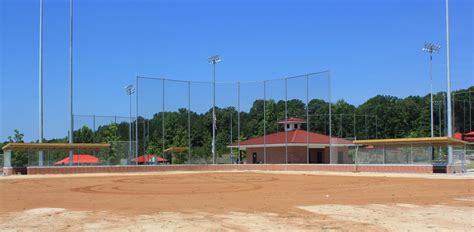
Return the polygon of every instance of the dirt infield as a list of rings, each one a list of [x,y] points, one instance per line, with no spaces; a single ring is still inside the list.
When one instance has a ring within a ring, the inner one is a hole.
[[[393,177],[376,176],[295,174],[251,172],[221,172],[205,173],[197,172],[136,175],[110,175],[50,177],[20,178],[0,178],[0,230],[28,229],[41,230],[136,230],[153,231],[158,229],[166,231],[185,230],[226,230],[230,231],[263,230],[279,231],[298,230],[319,230],[330,231],[353,230],[393,231],[420,230],[474,230],[474,179]]]

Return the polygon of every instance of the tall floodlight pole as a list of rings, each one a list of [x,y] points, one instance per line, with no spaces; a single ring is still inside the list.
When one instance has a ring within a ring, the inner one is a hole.
[[[73,142],[74,121],[73,114],[73,44],[72,46],[73,38],[73,0],[70,0],[70,26],[69,51],[69,112],[70,116],[69,143],[72,144]],[[69,150],[69,160],[72,161],[73,159],[73,150]],[[69,166],[73,164],[73,162],[69,162]]]
[[[425,43],[423,48],[422,50],[428,53],[429,53],[430,59],[429,71],[430,79],[430,117],[431,133],[431,137],[434,137],[434,128],[433,124],[434,120],[433,105],[433,86],[432,81],[433,83],[432,72],[432,54],[435,53],[439,53],[440,46],[432,43],[427,43],[429,42]]]
[[[220,56],[216,55],[208,58],[208,62],[213,65],[213,99],[212,118],[212,154],[213,164],[217,163],[216,162],[216,143],[215,139],[216,135],[216,118],[215,109],[216,89],[216,64],[220,62],[221,62]]]
[[[449,25],[449,1],[447,0],[445,1],[446,21],[446,44],[447,66],[447,131],[448,137],[452,137],[452,112],[451,103],[452,105],[451,98],[451,85],[450,64],[450,46]],[[448,164],[452,164],[453,160],[453,148],[450,144],[448,147]]]
[[[41,143],[43,142],[43,88],[43,0],[40,0],[40,10],[39,15],[40,13],[39,26],[39,138],[38,142]],[[39,159],[38,165],[41,166],[43,165],[43,151],[39,151],[38,156],[38,160]]]
[[[133,85],[129,85],[125,87],[126,92],[129,97],[130,101],[129,102],[129,159],[133,158],[132,157],[132,96],[135,92],[135,89]]]

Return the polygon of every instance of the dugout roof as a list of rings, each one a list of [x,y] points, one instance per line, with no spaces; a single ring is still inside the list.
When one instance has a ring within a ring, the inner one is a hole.
[[[424,144],[443,145],[447,146],[448,145],[464,145],[468,143],[465,141],[449,137],[424,137],[422,138],[406,138],[388,139],[384,139],[362,140],[354,140],[353,143],[359,145],[397,145]]]
[[[73,149],[88,150],[95,150],[106,149],[110,147],[110,144],[102,143],[71,143],[73,144],[67,143],[9,143],[1,148],[5,151],[8,150],[14,150],[12,151],[19,150],[69,150]]]

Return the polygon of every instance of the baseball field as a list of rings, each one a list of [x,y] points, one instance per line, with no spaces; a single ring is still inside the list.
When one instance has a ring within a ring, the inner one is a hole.
[[[230,172],[168,172],[156,173],[14,176],[0,177],[0,231],[30,230],[45,231],[76,231],[80,230],[99,231],[126,231],[130,230],[151,231],[346,231],[474,231],[474,178],[467,176],[388,174],[333,173],[315,172],[275,172],[234,171]]]

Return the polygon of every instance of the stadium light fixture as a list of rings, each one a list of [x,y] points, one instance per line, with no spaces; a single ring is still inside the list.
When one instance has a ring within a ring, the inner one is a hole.
[[[433,101],[433,87],[432,68],[432,54],[435,53],[439,53],[440,46],[439,45],[427,42],[426,42],[423,47],[422,51],[429,53],[430,57],[430,66],[429,70],[430,80],[430,117],[431,133],[431,137],[434,137],[434,127],[433,122],[434,124]]]
[[[215,142],[216,136],[216,117],[215,113],[216,85],[216,64],[220,62],[221,62],[220,56],[219,55],[215,55],[208,58],[208,63],[213,65],[213,99],[212,118],[212,154],[213,164],[217,163],[216,162],[216,140]]]

